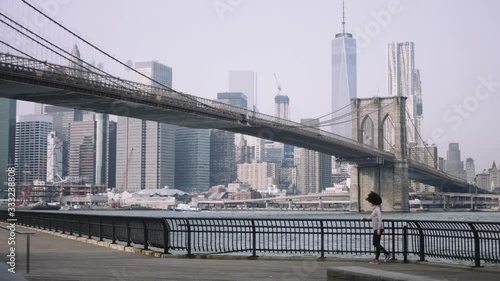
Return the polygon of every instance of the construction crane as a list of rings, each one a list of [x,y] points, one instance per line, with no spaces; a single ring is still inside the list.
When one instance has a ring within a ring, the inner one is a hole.
[[[126,166],[125,175],[122,186],[121,191],[125,191],[125,188],[126,182],[128,179],[128,172],[130,164],[131,159],[133,155],[134,147],[132,147],[129,154],[127,158]]]
[[[56,176],[61,180],[58,182],[54,182],[54,184],[60,184],[59,192],[59,196],[58,203],[61,204],[62,204],[62,199],[64,188],[64,182],[65,182],[70,178],[68,177],[67,177],[64,179],[61,178],[59,174],[56,174]]]
[[[125,173],[125,175],[123,179],[123,183],[121,184],[120,185],[120,189],[119,187],[118,192],[122,192],[125,191],[126,183],[128,179],[128,172],[130,164],[131,158],[132,160],[134,148],[132,147],[127,158]],[[118,199],[117,197],[118,202],[115,202],[113,198],[112,208],[119,207],[120,205],[121,199],[121,195],[120,193]]]
[[[278,80],[276,73],[274,73],[275,80],[277,85],[278,92],[277,95],[280,95],[281,93],[281,85]]]

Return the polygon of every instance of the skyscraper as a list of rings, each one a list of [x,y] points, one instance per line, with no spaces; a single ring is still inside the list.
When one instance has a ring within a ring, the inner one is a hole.
[[[235,133],[220,130],[212,129],[210,132],[210,186],[222,185],[226,186],[236,180],[236,157],[234,141],[235,143]]]
[[[229,92],[236,92],[243,93],[247,97],[248,101],[247,105],[247,109],[254,111],[257,111],[257,74],[252,71],[229,71]]]
[[[83,112],[80,110],[62,107],[56,106],[44,105],[44,110],[45,114],[52,116],[52,127],[62,144],[63,150],[63,169],[61,177],[68,175],[68,149],[69,127],[69,123],[77,121],[83,121]]]
[[[414,46],[413,42],[391,42],[387,44],[387,58],[388,74],[387,78],[388,92],[389,96],[402,96],[407,97],[406,103],[407,119],[407,138],[409,143],[414,143],[418,145],[422,145],[421,137],[422,129],[419,123],[423,121],[422,112],[423,111],[420,73],[418,69],[415,69]]]
[[[474,182],[475,174],[476,176],[474,160],[471,158],[467,158],[465,163],[466,169],[467,181],[468,183],[472,183]]]
[[[419,69],[415,69],[414,75],[415,85],[415,109],[414,107],[415,113],[415,121],[416,129],[417,137],[416,135],[417,142],[415,142],[419,145],[422,145],[423,135],[423,104],[422,89],[422,85],[420,77],[420,71]]]
[[[164,188],[165,186],[174,187],[175,169],[175,130],[176,126],[155,122],[119,116],[117,125],[116,174],[116,186],[119,191],[127,191],[132,192],[144,189]],[[140,83],[158,87],[160,83],[168,87],[172,87],[172,68],[155,61],[143,61],[135,63],[135,67],[139,72],[156,81],[156,83],[138,74],[136,76],[136,81]]]
[[[15,161],[16,173],[20,175],[16,180],[22,182],[31,184],[35,180],[46,181],[47,169],[47,158],[51,156],[47,143],[48,135],[52,130],[52,117],[45,115],[29,115],[27,116],[20,116],[19,120],[16,124],[15,149]]]
[[[6,189],[8,187],[3,183],[7,183],[7,174],[8,173],[4,172],[9,164],[14,164],[15,160],[15,140],[16,136],[15,132],[16,126],[16,100],[0,98],[0,127],[2,134],[0,134],[0,168],[3,169],[0,173],[0,190]]]
[[[107,166],[107,186],[110,188],[116,188],[116,158],[117,136],[117,122],[113,121],[108,121],[108,140],[107,153],[108,157]]]
[[[217,101],[226,103],[235,106],[241,107],[247,109],[248,107],[247,96],[244,94],[240,92],[219,92],[221,93],[217,93]]]
[[[326,154],[302,148],[296,147],[294,153],[294,161],[297,166],[297,191],[299,194],[318,193],[322,191],[326,187],[330,187],[332,184],[332,165],[331,156]],[[319,119],[302,119],[300,123],[311,125],[319,125]]]
[[[449,143],[449,148],[447,154],[447,158],[445,164],[445,172],[455,176],[464,179],[462,180],[467,180],[467,175],[465,170],[464,169],[464,163],[461,159],[461,154],[458,143]]]
[[[345,18],[343,9],[342,32],[336,34],[332,42],[332,98],[331,102],[332,118],[332,132],[341,135],[345,137],[352,138],[352,125],[349,121],[351,117],[350,113],[351,109],[350,103],[352,99],[357,97],[357,69],[356,42],[351,33],[345,33]]]
[[[100,185],[107,184],[107,175],[108,145],[108,115],[101,113],[96,113],[95,116],[96,145],[95,157],[96,155],[95,164],[95,183]]]
[[[287,120],[289,120],[290,116],[289,107],[289,103],[290,99],[287,95],[283,95],[279,94],[275,96],[275,113],[276,117]]]
[[[222,185],[226,186],[236,180],[237,175],[236,164],[235,133],[214,129],[210,130],[210,186]],[[217,101],[222,102],[247,109],[247,97],[242,92],[226,92],[217,94]],[[239,141],[244,141],[241,137]]]
[[[76,183],[95,184],[96,167],[96,123],[95,121],[78,121],[69,123],[68,152],[68,175],[71,181]]]
[[[181,127],[177,127],[176,131],[175,140],[175,188],[188,193],[199,193],[208,191],[209,187],[210,142],[209,129],[196,129]]]

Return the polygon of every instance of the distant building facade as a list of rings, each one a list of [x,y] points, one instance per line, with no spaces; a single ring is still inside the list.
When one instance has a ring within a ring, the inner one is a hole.
[[[205,192],[209,189],[210,161],[210,138],[208,129],[196,129],[181,127],[177,127],[176,131],[175,150],[175,188],[188,193],[200,193]]]
[[[388,69],[387,82],[388,92],[389,96],[402,96],[407,97],[406,103],[407,119],[407,135],[408,143],[413,143],[417,145],[422,145],[422,126],[418,122],[423,120],[422,114],[423,110],[422,99],[422,90],[419,70],[415,68],[414,47],[414,42],[391,42],[387,44],[387,63]]]
[[[237,166],[237,173],[238,181],[243,183],[247,183],[255,190],[259,189],[266,188],[270,185],[274,185],[277,184],[278,178],[276,165],[274,163],[270,163],[262,162],[263,163],[239,164]]]
[[[474,160],[471,158],[467,158],[465,164],[466,169],[467,181],[468,183],[472,183],[474,182],[475,174],[476,176]]]
[[[467,176],[466,172],[464,168],[464,163],[461,159],[461,154],[458,143],[450,143],[449,148],[447,153],[447,157],[445,167],[445,172],[460,178],[464,180],[467,180]]]
[[[225,186],[235,181],[237,177],[236,160],[236,152],[234,144],[235,134],[231,132],[213,129],[215,130],[210,130],[210,186],[222,185]],[[242,156],[246,157],[247,155]]]
[[[117,124],[116,173],[116,186],[119,191],[123,191],[134,192],[143,189],[163,188],[166,186],[173,187],[175,183],[175,136],[176,126],[155,122],[119,116]],[[140,61],[135,63],[135,69],[143,75],[136,74],[135,81],[144,84],[159,87],[163,86],[172,87],[172,68],[155,61]]]
[[[34,180],[46,181],[47,171],[46,167],[48,155],[47,146],[48,134],[52,131],[52,117],[45,115],[28,115],[26,116],[19,116],[19,120],[16,124],[15,151],[15,161],[16,173],[20,176],[15,179],[21,183],[32,184]]]
[[[256,107],[257,81],[257,74],[253,71],[229,71],[229,92],[237,93],[241,93],[245,95],[247,99],[247,109],[253,111],[257,111]]]
[[[16,100],[0,98],[0,128],[2,132],[0,136],[0,165],[5,171],[9,165],[14,165],[15,161],[15,153],[16,131]],[[8,188],[6,184],[7,182],[8,176],[6,172],[2,172],[0,175],[0,190],[4,190]]]
[[[301,194],[318,193],[325,189],[324,188],[332,186],[332,160],[330,155],[302,148],[295,147],[294,154],[294,162],[297,167],[297,193]],[[302,119],[301,124],[308,124],[314,126],[319,124],[319,119]]]

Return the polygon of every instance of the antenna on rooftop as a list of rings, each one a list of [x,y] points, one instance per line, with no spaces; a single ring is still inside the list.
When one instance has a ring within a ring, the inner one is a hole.
[[[342,10],[343,14],[342,21],[342,33],[345,34],[345,9],[344,0],[343,0],[342,4],[343,4]]]

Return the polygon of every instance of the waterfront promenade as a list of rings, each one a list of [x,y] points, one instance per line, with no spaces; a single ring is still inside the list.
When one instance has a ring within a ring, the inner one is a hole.
[[[423,262],[413,262],[405,265],[400,261],[394,261],[376,266],[368,264],[368,260],[352,259],[328,259],[320,262],[316,259],[296,258],[281,260],[258,259],[256,260],[228,258],[221,257],[204,259],[200,258],[192,259],[175,257],[161,258],[117,250],[80,241],[61,237],[35,230],[36,234],[31,237],[31,256],[30,273],[26,275],[25,235],[17,235],[16,240],[16,272],[28,280],[94,280],[121,281],[144,280],[249,280],[326,280],[327,268],[334,266],[356,266],[409,274],[441,280],[457,281],[466,280],[497,280],[500,273],[500,268],[474,268],[467,266],[456,266],[444,264],[434,264]],[[8,249],[7,238],[10,232],[3,230],[0,237],[1,262],[6,262]],[[7,272],[1,272],[0,280],[12,280]],[[0,267],[4,271],[7,267]]]

